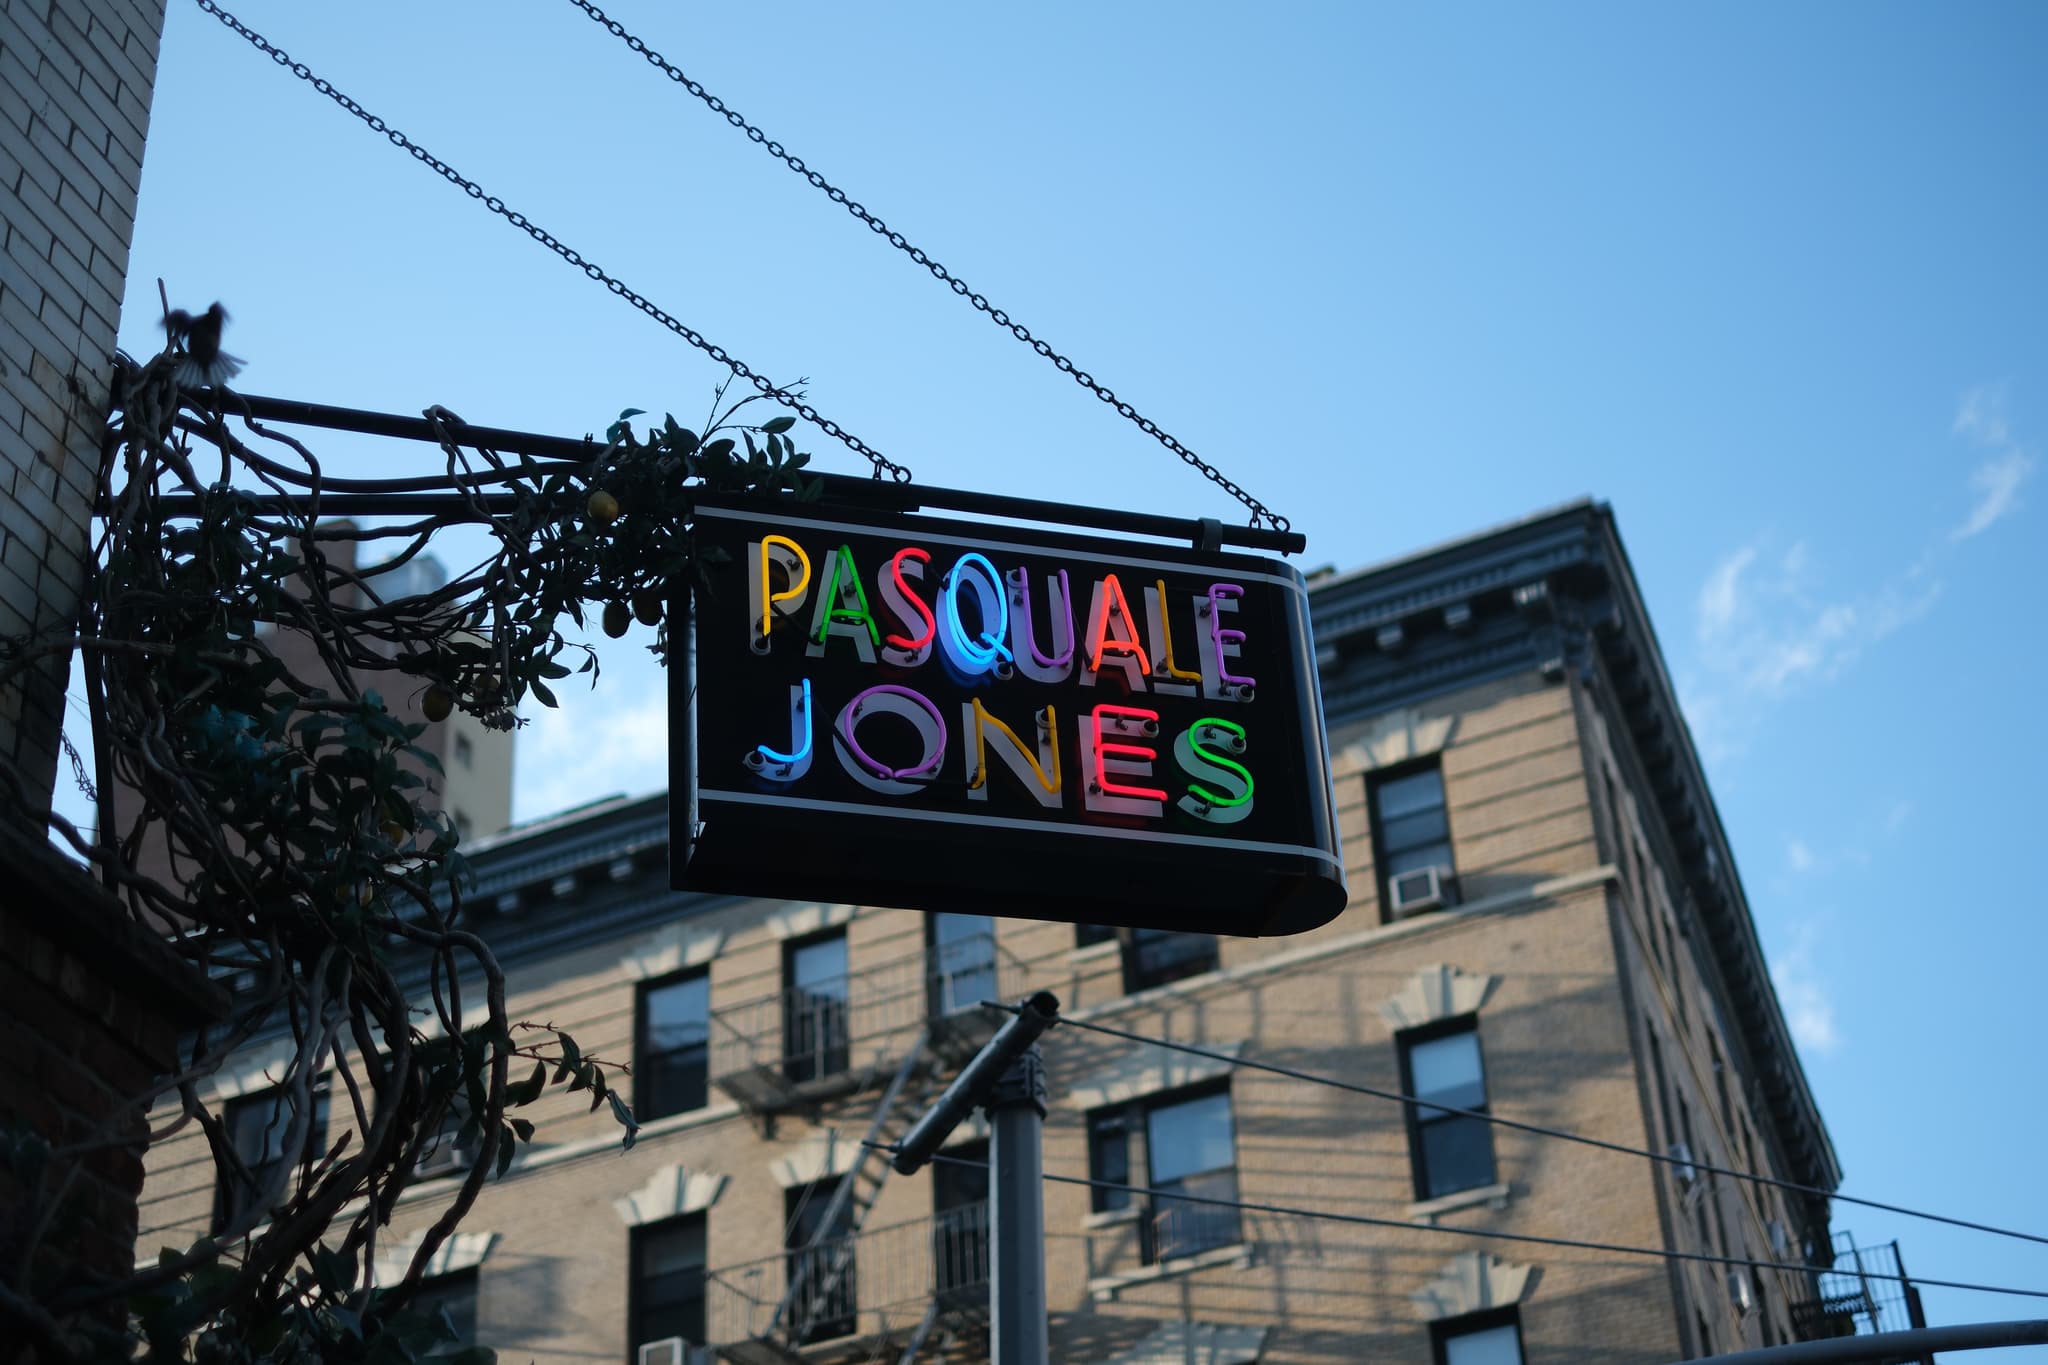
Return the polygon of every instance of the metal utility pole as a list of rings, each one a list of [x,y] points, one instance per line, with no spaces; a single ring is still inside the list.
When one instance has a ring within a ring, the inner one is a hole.
[[[903,1175],[922,1168],[950,1133],[977,1104],[985,1105],[992,1121],[991,1166],[993,1305],[993,1365],[1047,1365],[1049,1348],[1045,1283],[1042,1181],[1042,1128],[1047,1096],[1037,1039],[1057,1021],[1059,1000],[1048,992],[1039,992],[1022,1002],[1017,1012],[970,1061],[902,1141],[891,1165]]]
[[[1040,1048],[1034,1042],[1004,1071],[987,1106],[991,1122],[991,1182],[994,1291],[992,1344],[994,1365],[1046,1365],[1049,1346],[1044,1261],[1042,1129],[1047,1096]]]

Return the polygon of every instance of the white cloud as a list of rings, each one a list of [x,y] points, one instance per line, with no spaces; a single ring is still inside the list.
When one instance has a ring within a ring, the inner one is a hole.
[[[1950,533],[1951,539],[1958,541],[1974,537],[2016,509],[2019,488],[2033,470],[2034,460],[2019,449],[2012,449],[1978,466],[1971,474],[1970,485],[1977,492],[1978,500],[1968,517]]]
[[[1698,631],[1703,642],[1707,642],[1727,631],[1735,622],[1740,605],[1739,582],[1742,573],[1755,560],[1757,552],[1755,546],[1745,546],[1730,554],[1718,564],[1702,586],[1698,600]]]
[[[535,818],[613,794],[637,795],[661,790],[668,784],[668,696],[663,686],[640,690],[638,698],[614,696],[614,681],[609,675],[595,692],[567,688],[560,692],[561,708],[540,710],[519,735],[516,793],[517,819]]]
[[[1953,432],[1991,446],[2001,446],[2009,443],[2010,429],[2005,413],[2005,390],[2004,385],[1978,385],[1966,392],[1961,399],[1952,426]]]
[[[1816,935],[1812,925],[1801,926],[1795,937],[1794,946],[1771,963],[1771,976],[1792,1035],[1799,1048],[1831,1056],[1842,1044],[1830,988],[1814,967],[1812,951]]]
[[[1812,870],[1815,865],[1815,858],[1810,848],[1803,840],[1795,838],[1790,841],[1787,848],[1787,860],[1794,873],[1804,873]]]
[[[1895,803],[1885,817],[1884,828],[1887,833],[1897,833],[1902,829],[1912,814],[1914,805],[1908,800],[1901,799]]]
[[[1968,391],[1961,400],[1951,430],[1992,454],[1973,469],[1968,482],[1977,498],[1968,516],[1949,533],[1951,541],[1963,541],[1979,534],[2017,509],[2019,489],[2034,469],[2034,459],[2014,441],[2006,414],[2003,386],[1983,385]]]

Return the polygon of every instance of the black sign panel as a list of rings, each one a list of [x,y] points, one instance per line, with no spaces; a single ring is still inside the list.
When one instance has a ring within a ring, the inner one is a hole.
[[[809,504],[705,499],[698,504],[692,543],[705,575],[670,618],[693,642],[672,654],[673,883],[693,890],[1245,935],[1296,933],[1330,921],[1346,903],[1303,578],[1283,561]]]

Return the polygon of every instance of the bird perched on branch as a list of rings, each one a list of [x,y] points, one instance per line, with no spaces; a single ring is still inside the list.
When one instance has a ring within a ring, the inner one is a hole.
[[[174,370],[174,378],[183,387],[220,386],[240,372],[244,362],[220,349],[221,334],[228,315],[218,300],[196,318],[182,309],[169,311],[164,322],[170,342],[183,343],[184,351]]]

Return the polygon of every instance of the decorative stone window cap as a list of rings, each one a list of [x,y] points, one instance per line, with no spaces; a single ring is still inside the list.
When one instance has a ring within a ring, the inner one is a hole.
[[[1418,971],[1378,1009],[1381,1016],[1395,1032],[1479,1011],[1499,978],[1490,974],[1476,975],[1446,964],[1431,964]]]
[[[1109,1358],[1105,1365],[1257,1365],[1270,1328],[1183,1321],[1163,1323],[1132,1347]]]
[[[772,937],[786,941],[848,923],[855,915],[857,907],[850,904],[812,904],[790,907],[771,913],[763,922],[763,926]]]
[[[649,980],[710,962],[721,952],[728,936],[724,929],[708,929],[678,923],[663,926],[632,944],[619,961],[621,973],[630,980]]]
[[[689,1170],[680,1163],[657,1170],[644,1185],[630,1194],[613,1202],[614,1209],[627,1226],[635,1227],[705,1210],[718,1201],[729,1179],[721,1174]]]
[[[1331,737],[1333,775],[1343,777],[1396,765],[1443,751],[1455,735],[1458,718],[1454,715],[1426,716],[1413,707],[1381,715],[1356,728],[1346,727]]]
[[[211,1091],[216,1100],[235,1099],[259,1093],[281,1084],[287,1068],[297,1049],[297,1043],[291,1037],[282,1037],[240,1054],[216,1072],[211,1081]]]
[[[779,1186],[786,1189],[845,1174],[853,1168],[860,1156],[858,1140],[833,1129],[806,1139],[787,1154],[769,1163],[769,1173]]]
[[[1205,1045],[1233,1060],[1200,1057],[1151,1044],[1142,1045],[1068,1087],[1059,1102],[1066,1107],[1090,1110],[1179,1089],[1228,1076],[1235,1069],[1235,1059],[1245,1044],[1241,1041]]]
[[[496,1232],[457,1232],[449,1236],[436,1250],[427,1262],[423,1278],[434,1278],[473,1269],[484,1261],[500,1237]],[[424,1230],[379,1247],[373,1258],[372,1287],[386,1287],[396,1284],[403,1278],[426,1235]]]
[[[1511,1263],[1483,1252],[1467,1252],[1446,1262],[1437,1278],[1411,1297],[1423,1317],[1428,1320],[1453,1318],[1519,1302],[1525,1292],[1533,1267]]]

